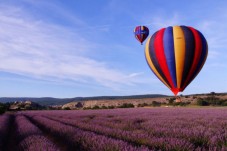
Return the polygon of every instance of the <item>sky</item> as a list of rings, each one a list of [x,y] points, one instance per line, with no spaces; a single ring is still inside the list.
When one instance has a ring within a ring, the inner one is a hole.
[[[167,0],[87,0],[8,0],[6,1],[0,0],[0,97],[57,97],[62,98],[96,96],[106,96],[113,95],[120,96],[125,95],[158,94],[173,95],[171,91],[161,82],[157,78],[152,72],[146,62],[144,52],[145,45],[140,45],[134,36],[133,31],[135,26],[140,25],[144,25],[148,27],[150,31],[149,37],[156,31],[165,27],[177,25],[182,25],[191,26],[202,32],[208,43],[208,56],[205,65],[198,75],[186,89],[181,94],[185,95],[190,94],[217,92],[227,92],[227,44],[227,1],[223,0],[216,1],[212,0],[193,0],[189,1]]]

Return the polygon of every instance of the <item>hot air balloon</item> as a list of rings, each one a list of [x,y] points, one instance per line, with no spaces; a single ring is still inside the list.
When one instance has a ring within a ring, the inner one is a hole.
[[[142,46],[143,41],[148,37],[149,33],[149,29],[145,26],[137,26],[136,28],[135,26],[134,33],[136,38],[141,44]]]
[[[146,60],[149,66],[155,75],[176,95],[184,90],[198,74],[202,68],[206,60],[208,53],[208,45],[206,40],[202,33],[192,27],[184,26],[171,26],[166,28],[163,28],[153,34],[148,40],[146,44],[145,50],[145,54]]]

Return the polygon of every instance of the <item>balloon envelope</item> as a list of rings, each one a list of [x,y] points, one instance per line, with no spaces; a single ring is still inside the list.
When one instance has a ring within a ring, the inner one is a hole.
[[[144,40],[148,37],[149,33],[149,29],[145,26],[138,26],[134,29],[134,33],[137,40],[142,44]]]
[[[172,26],[165,28],[161,29],[153,34],[148,40],[146,44],[145,51],[145,56],[148,64],[151,69],[156,76],[176,95],[184,90],[197,75],[202,68],[206,60],[208,53],[208,45],[206,40],[202,34],[197,30],[191,27],[183,26]]]

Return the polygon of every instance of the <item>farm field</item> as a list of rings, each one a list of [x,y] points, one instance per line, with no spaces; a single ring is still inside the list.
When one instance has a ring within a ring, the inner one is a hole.
[[[204,150],[223,150],[227,150],[227,108],[180,108],[144,108],[122,109],[100,110],[46,111],[28,111],[13,113],[8,113],[0,116],[0,151],[21,150],[32,150],[64,151],[68,150],[89,151],[139,151],[158,150],[189,151],[194,150],[199,151]]]

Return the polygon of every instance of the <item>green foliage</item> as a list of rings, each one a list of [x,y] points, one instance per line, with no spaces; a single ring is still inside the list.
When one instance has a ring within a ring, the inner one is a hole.
[[[34,109],[30,106],[24,106],[25,110],[31,110]]]
[[[125,103],[120,106],[118,107],[121,108],[134,108],[134,105],[131,103]]]
[[[161,103],[156,101],[152,101],[152,105],[153,107],[157,107],[161,106]]]
[[[5,113],[8,109],[9,108],[9,104],[7,103],[0,103],[0,114],[1,114]]]
[[[104,106],[102,106],[101,109],[108,109],[108,107]]]
[[[143,104],[138,104],[138,107],[150,106],[146,103],[141,103]]]
[[[174,102],[175,98],[169,98],[168,103],[170,105],[172,105]]]
[[[116,108],[112,105],[107,107],[109,108],[107,109],[112,109]]]
[[[226,99],[224,103],[223,101],[223,106],[227,106],[227,101]]]
[[[210,96],[211,95],[213,96],[217,94],[214,92],[210,92]]]
[[[227,106],[226,104],[227,100],[225,98],[225,100],[217,98],[217,96],[216,98],[212,92],[211,96],[205,98],[201,98],[197,99],[197,105],[204,106],[212,105],[213,106]]]
[[[87,110],[93,109],[90,107],[85,107],[82,109]]]
[[[191,97],[194,99],[195,99],[198,97],[196,96]]]
[[[64,110],[71,110],[70,107],[65,107]]]
[[[98,107],[100,106],[96,105],[95,106],[91,108],[92,107],[86,107],[82,108],[85,110],[94,109],[114,109],[116,107],[112,106],[104,106]]]
[[[174,102],[173,105],[176,106],[186,106],[190,104],[192,102]]]
[[[197,105],[202,106],[208,106],[209,104],[207,101],[200,99],[197,100]]]
[[[91,109],[99,109],[101,108],[97,105],[96,105]]]
[[[5,109],[1,106],[0,107],[0,114],[1,114],[5,113]]]
[[[190,102],[181,102],[184,103],[183,106],[186,106],[192,103]],[[182,106],[182,105],[181,104],[181,106]]]

